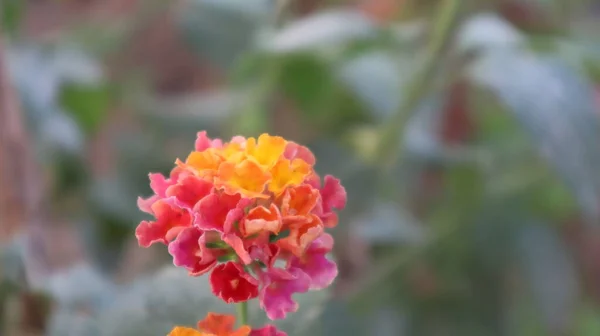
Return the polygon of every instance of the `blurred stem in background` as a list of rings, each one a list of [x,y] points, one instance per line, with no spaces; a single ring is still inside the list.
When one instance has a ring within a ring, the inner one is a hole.
[[[402,132],[403,127],[408,119],[430,87],[438,64],[442,59],[444,47],[446,46],[452,35],[454,24],[457,20],[462,0],[443,0],[440,5],[438,15],[434,18],[431,33],[431,41],[426,51],[425,58],[422,66],[415,76],[396,114],[392,116],[391,120],[385,124],[379,143],[376,149],[375,159],[383,163],[384,169],[389,169],[396,161],[398,153],[398,146]]]
[[[240,326],[241,325],[247,325],[248,321],[248,303],[246,300],[245,302],[241,302],[236,305],[238,318]]]

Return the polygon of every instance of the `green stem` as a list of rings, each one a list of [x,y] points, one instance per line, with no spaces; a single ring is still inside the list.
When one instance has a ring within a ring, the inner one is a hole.
[[[237,310],[238,320],[241,325],[247,325],[248,321],[248,305],[247,301],[243,301],[245,302],[238,303],[236,309],[237,307]]]
[[[405,96],[396,114],[387,122],[376,150],[376,157],[387,169],[394,164],[397,158],[398,148],[402,129],[412,112],[417,106],[429,88],[435,73],[436,66],[441,58],[444,48],[448,41],[460,8],[462,0],[443,0],[438,14],[435,19],[432,31],[431,43],[427,49],[423,65],[418,71]]]

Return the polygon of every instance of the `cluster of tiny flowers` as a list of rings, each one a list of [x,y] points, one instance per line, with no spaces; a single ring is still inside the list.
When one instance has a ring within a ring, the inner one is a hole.
[[[150,185],[155,194],[147,199],[138,199],[139,208],[155,217],[155,221],[142,221],[135,231],[140,246],[147,247],[155,243],[166,244],[176,266],[186,268],[193,277],[208,273],[212,292],[227,303],[236,303],[258,298],[261,307],[271,320],[282,319],[299,308],[292,294],[322,289],[330,285],[337,275],[337,265],[326,257],[333,247],[333,238],[324,231],[337,225],[338,217],[335,211],[345,207],[346,193],[339,180],[331,176],[319,177],[314,170],[315,158],[308,148],[282,138],[265,134],[255,138],[233,137],[230,142],[207,138],[206,132],[199,132],[194,150],[184,162],[178,160],[169,177],[158,174],[150,174]],[[249,335],[232,333],[222,335]]]
[[[198,329],[195,329],[187,327],[176,327],[170,332],[168,336],[286,336],[286,333],[278,330],[272,325],[268,325],[260,329],[251,329],[248,325],[243,325],[234,331],[235,316],[209,313],[206,318],[198,323]]]

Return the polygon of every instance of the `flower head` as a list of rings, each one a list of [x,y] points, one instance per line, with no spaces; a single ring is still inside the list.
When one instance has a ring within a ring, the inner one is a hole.
[[[209,312],[206,318],[198,323],[198,329],[193,329],[193,328],[177,326],[167,336],[249,336],[251,332],[251,327],[244,325],[234,331],[235,317],[231,315],[218,314]]]
[[[229,142],[211,138],[203,131],[198,133],[194,149],[183,161],[178,159],[169,175],[149,174],[150,185],[154,194],[147,198],[138,198],[138,207],[155,219],[142,221],[135,230],[139,245],[147,247],[155,243],[166,244],[176,266],[184,268],[193,276],[210,273],[209,279],[213,293],[228,303],[242,302],[258,297],[261,305],[270,319],[280,319],[298,308],[292,294],[325,288],[331,284],[337,274],[337,265],[326,257],[333,245],[333,238],[324,232],[338,223],[337,211],[345,207],[347,193],[339,180],[331,176],[325,176],[323,182],[314,170],[316,159],[308,148],[280,137],[263,134],[257,138],[233,137]],[[231,335],[211,331],[205,324],[197,330],[182,327],[174,329],[173,335],[186,335],[194,332],[203,335]],[[284,335],[271,326],[253,331],[253,336]],[[226,327],[231,320],[224,317],[219,321]],[[214,314],[206,318],[214,322],[220,319]],[[286,266],[279,269],[277,261]]]
[[[287,336],[287,334],[279,330],[274,325],[266,325],[259,329],[251,329],[248,325],[243,325],[234,330],[235,318],[233,315],[219,314],[209,312],[204,320],[198,322],[198,329],[180,326],[176,326],[167,336]]]

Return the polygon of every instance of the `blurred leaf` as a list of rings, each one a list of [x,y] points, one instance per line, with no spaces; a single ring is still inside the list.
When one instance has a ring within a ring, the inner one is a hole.
[[[592,89],[588,81],[562,62],[551,58],[540,57],[524,52],[506,51],[485,54],[473,67],[470,74],[476,82],[493,91],[509,109],[528,132],[542,154],[560,173],[574,192],[583,210],[591,221],[600,219],[600,183],[597,172],[600,168],[600,149],[596,144],[600,143],[600,128]]]
[[[52,159],[59,152],[63,151],[72,154],[82,153],[84,143],[84,137],[80,129],[72,117],[57,109],[53,114],[45,118],[40,121],[38,137],[40,150],[43,157],[47,160]]]
[[[26,1],[16,0],[3,0],[0,4],[0,22],[2,30],[4,30],[11,33],[17,30],[22,17],[25,10],[26,5]]]
[[[591,336],[600,335],[600,312],[597,307],[588,304],[583,307],[579,312],[577,316],[576,330],[575,335],[580,336]]]
[[[55,168],[55,174],[56,178],[53,193],[53,200],[60,200],[62,196],[68,195],[72,192],[81,190],[80,188],[88,182],[89,177],[87,169],[83,158],[76,155],[62,154],[64,155],[58,155],[54,157]]]
[[[497,48],[517,47],[523,45],[525,41],[524,37],[507,21],[497,15],[490,13],[483,13],[474,16],[465,22],[459,30],[457,34],[457,44],[458,48],[464,51],[479,51]]]
[[[83,335],[88,336],[99,336],[99,328],[96,326],[94,318],[88,314],[83,312],[79,312],[63,309],[56,309],[49,318],[46,335],[51,336],[79,336]]]
[[[252,46],[254,33],[267,18],[271,11],[271,2],[266,0],[192,0],[184,10],[180,12],[179,25],[185,38],[196,52],[223,67],[227,68],[235,61],[243,51]]]
[[[90,200],[95,210],[105,215],[123,220],[126,222],[130,222],[132,226],[137,225],[137,221],[143,216],[138,209],[136,203],[137,195],[133,194],[130,184],[118,177],[115,178],[107,178],[95,181],[90,188]]]
[[[83,130],[88,134],[93,132],[99,127],[101,122],[108,112],[109,105],[112,97],[108,87],[104,86],[93,87],[89,86],[71,84],[65,86],[62,90],[60,98],[61,104],[67,112],[73,116]]]
[[[378,120],[384,120],[398,109],[405,87],[413,73],[414,65],[410,60],[404,57],[398,58],[398,56],[383,52],[371,52],[366,54],[362,55],[343,64],[339,71],[339,75],[342,81],[346,83],[365,104]]]
[[[306,53],[298,53],[279,57],[273,62],[280,62],[280,69],[277,75],[273,90],[280,88],[283,92],[294,104],[306,125],[312,127],[332,135],[344,132],[350,127],[365,121],[366,117],[361,106],[353,94],[340,85],[333,76],[330,64],[322,58]]]
[[[329,66],[315,57],[307,54],[303,54],[286,58],[281,71],[281,78],[282,88],[287,95],[296,102],[299,108],[306,114],[309,119],[324,118],[328,113],[322,113],[322,107],[332,95],[335,88],[335,83],[331,75]]]
[[[419,42],[426,36],[427,32],[427,24],[426,20],[422,19],[417,19],[415,20],[407,21],[403,21],[397,22],[392,24],[390,28],[391,32],[394,37],[400,44],[402,46],[407,48],[412,47],[417,47]]]
[[[159,126],[164,135],[170,136],[184,132],[195,135],[197,131],[201,129],[209,131],[211,133],[216,133],[233,114],[234,107],[237,100],[242,98],[242,94],[224,91],[208,92],[200,94],[188,95],[173,97],[143,97],[138,100],[138,104],[145,117],[152,123]]]
[[[61,310],[66,309],[74,311],[80,309],[84,309],[93,312],[98,312],[113,301],[115,293],[115,289],[113,284],[97,270],[87,263],[81,263],[62,271],[57,272],[48,279],[47,290]]]
[[[416,67],[416,61],[412,60],[408,54],[398,55],[379,51],[364,54],[347,62],[340,68],[339,75],[341,79],[365,105],[377,121],[383,122],[399,108],[401,101]],[[424,158],[445,160],[456,159],[452,153],[447,152],[438,138],[438,132],[442,117],[444,100],[437,96],[431,96],[423,101],[405,126],[405,132],[402,146],[412,153]]]
[[[21,281],[24,275],[24,249],[25,239],[22,234],[13,237],[8,243],[0,245],[0,283],[7,281],[14,284],[20,284]]]
[[[413,154],[423,159],[442,161],[459,161],[460,158],[452,153],[445,147],[439,134],[439,131],[444,113],[444,98],[436,96],[430,97],[423,102],[409,119],[407,123],[403,141],[403,147],[407,149],[409,153]]]
[[[477,219],[472,233],[477,254],[476,258],[481,260],[483,268],[491,272],[500,272],[507,267],[511,266],[515,259],[520,257],[514,248],[508,248],[515,245],[516,236],[519,231],[522,224],[524,210],[519,198],[511,198],[486,202],[477,212]],[[512,209],[507,212],[506,209]]]
[[[368,334],[366,323],[367,314],[357,314],[349,310],[348,303],[340,299],[334,299],[325,308],[321,321],[321,327],[322,331],[321,335],[332,335],[359,336]]]
[[[567,221],[578,214],[576,201],[569,189],[560,181],[545,179],[537,185],[530,188],[528,195],[528,200],[527,204],[533,214],[537,215],[538,217],[559,222]]]
[[[376,33],[376,27],[372,21],[357,10],[351,9],[347,10],[331,10],[318,13],[291,23],[286,26],[272,36],[266,36],[262,42],[262,47],[266,50],[272,52],[281,53],[294,52],[341,46],[350,42],[371,37]],[[353,24],[348,25],[349,21]]]
[[[53,110],[57,109],[56,98],[60,89],[61,77],[56,68],[51,66],[49,57],[45,51],[40,47],[28,46],[12,47],[8,49],[8,61],[10,74],[23,102],[23,106],[29,119],[35,122],[42,117],[48,116]]]
[[[93,86],[100,84],[103,80],[103,74],[99,63],[90,55],[77,46],[65,44],[66,45],[57,45],[52,49],[50,64],[59,75],[62,82],[67,83]]]
[[[556,44],[556,54],[573,66],[585,70],[589,69],[597,72],[593,74],[598,76],[598,70],[600,70],[600,41],[582,38],[575,36],[570,36],[567,38],[557,39]]]
[[[355,220],[356,230],[358,235],[372,244],[420,244],[425,241],[426,231],[423,226],[404,209],[393,203],[378,203],[366,213]]]
[[[21,44],[8,50],[9,69],[23,102],[23,106],[29,122],[34,127],[39,153],[46,159],[52,159],[57,152],[79,153],[83,148],[83,134],[74,119],[64,111],[60,95],[65,84],[69,84],[65,103],[76,110],[84,110],[94,115],[99,115],[98,110],[103,108],[96,96],[88,94],[75,100],[72,94],[73,88],[80,88],[80,85],[98,85],[102,80],[102,72],[95,60],[91,58],[79,49],[73,46],[60,44],[54,45]]]
[[[521,229],[517,243],[522,270],[526,275],[537,304],[549,333],[563,334],[568,331],[574,317],[574,311],[579,293],[578,276],[567,247],[555,230],[545,223],[529,222]]]

